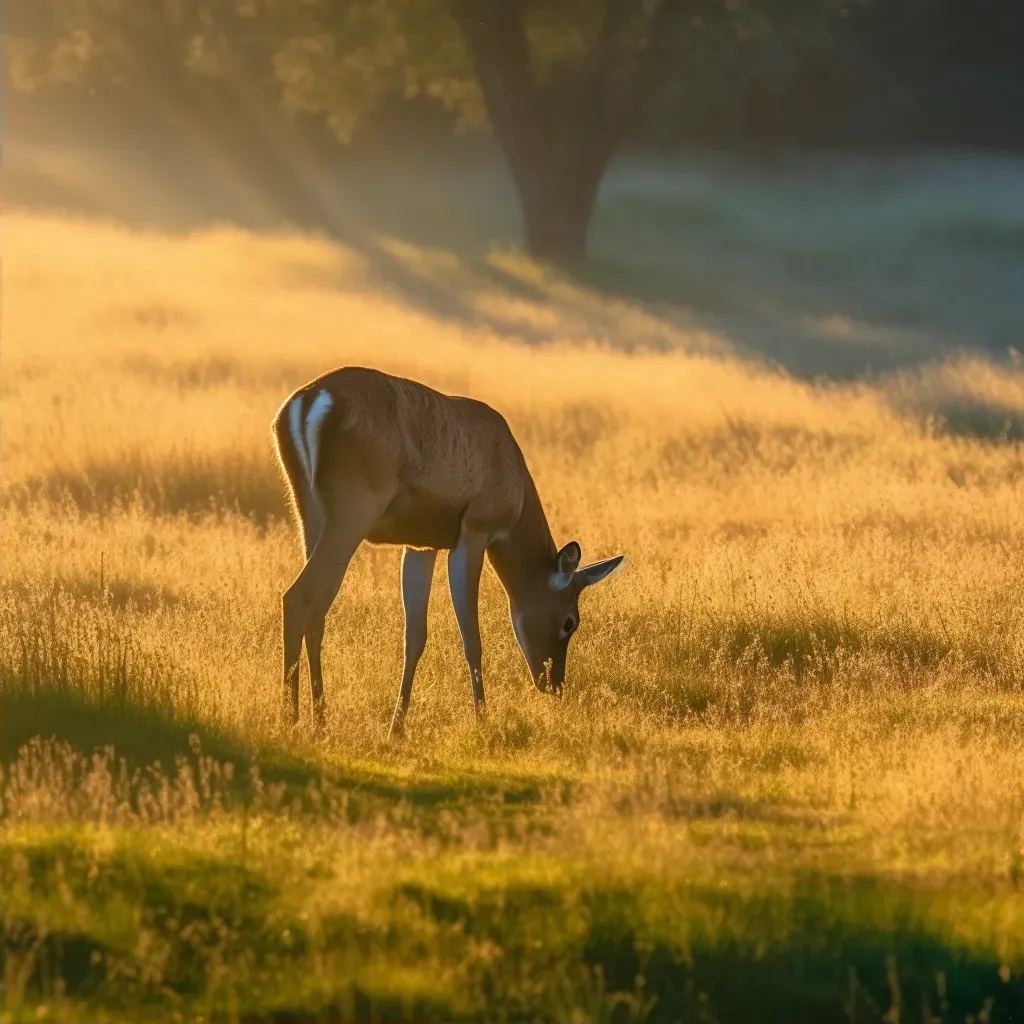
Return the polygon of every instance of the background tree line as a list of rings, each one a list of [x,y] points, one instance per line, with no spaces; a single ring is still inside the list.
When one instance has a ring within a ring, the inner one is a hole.
[[[8,0],[4,27],[9,105],[62,110],[87,121],[98,114],[158,132],[166,118],[186,118],[239,147],[256,143],[250,126],[279,109],[296,118],[326,160],[339,142],[359,146],[386,135],[432,145],[469,130],[491,130],[506,160],[520,199],[525,244],[533,255],[569,260],[581,257],[600,182],[611,159],[622,150],[710,146],[757,152],[782,147],[898,148],[926,146],[1012,149],[1024,147],[1024,5],[1013,0]]]

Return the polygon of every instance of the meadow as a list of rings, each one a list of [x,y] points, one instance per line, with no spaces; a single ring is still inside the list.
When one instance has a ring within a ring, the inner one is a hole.
[[[386,229],[360,240],[272,227],[148,225],[36,208],[5,210],[0,445],[0,943],[3,1021],[519,1019],[563,1021],[1013,1021],[1024,1011],[1024,370],[1012,349],[1024,262],[1024,186],[1012,164],[982,187],[967,171],[832,170],[813,188],[782,170],[721,180],[705,170],[644,170],[610,179],[595,226],[595,261],[583,279],[533,264],[483,229],[467,241],[428,197],[417,209],[434,234]],[[520,439],[559,543],[578,538],[588,561],[626,551],[629,568],[584,597],[561,702],[533,691],[514,640],[503,593],[488,568],[481,598],[488,716],[478,724],[441,563],[431,599],[430,632],[402,742],[386,739],[403,658],[398,550],[363,546],[329,617],[324,647],[328,732],[312,732],[305,668],[299,729],[282,716],[279,597],[302,563],[270,444],[269,419],[290,390],[331,366],[368,364],[495,404]],[[485,191],[459,190],[470,216],[491,217]]]

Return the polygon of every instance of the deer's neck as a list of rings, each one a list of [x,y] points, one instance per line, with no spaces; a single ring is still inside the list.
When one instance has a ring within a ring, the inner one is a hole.
[[[538,494],[531,477],[528,482],[521,512],[517,520],[502,538],[494,542],[488,549],[489,558],[514,607],[525,607],[531,602],[531,596],[538,588],[547,586],[548,575],[553,567],[557,550]]]

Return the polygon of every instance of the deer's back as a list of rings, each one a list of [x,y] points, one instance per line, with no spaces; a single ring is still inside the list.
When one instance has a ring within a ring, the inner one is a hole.
[[[322,480],[335,479],[343,492],[345,476],[354,472],[377,490],[396,490],[386,513],[368,540],[384,543],[404,543],[447,548],[456,542],[462,517],[469,508],[497,533],[512,523],[521,508],[527,471],[523,457],[504,418],[494,408],[476,400],[445,395],[422,384],[369,369],[346,366],[312,382],[308,389],[327,389],[331,395],[338,413],[326,423],[321,448],[324,460]]]

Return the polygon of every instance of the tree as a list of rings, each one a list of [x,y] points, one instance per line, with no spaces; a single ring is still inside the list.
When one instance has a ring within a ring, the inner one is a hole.
[[[681,5],[670,0],[644,5],[632,0],[611,0],[579,10],[575,54],[556,56],[546,68],[529,46],[523,0],[453,0],[453,10],[474,63],[476,78],[493,128],[511,169],[521,202],[526,248],[534,256],[576,260],[585,253],[588,226],[607,166],[658,80],[656,70],[671,52],[673,14]],[[587,13],[600,11],[592,26],[586,26]],[[551,30],[567,33],[567,26],[553,26]]]
[[[382,95],[399,86],[409,98],[424,92],[459,113],[461,127],[491,127],[507,160],[520,199],[525,247],[532,256],[571,261],[585,256],[587,232],[601,182],[611,159],[658,86],[664,82],[694,35],[710,34],[711,27],[732,9],[726,0],[564,0],[542,3],[525,0],[405,0],[339,5],[328,0],[312,0],[305,5],[306,26],[298,33],[294,22],[281,26],[289,41],[274,57],[287,104],[294,109],[325,111],[338,134],[344,136]]]
[[[93,77],[129,82],[172,64],[201,76],[229,76],[242,71],[251,81],[272,72],[286,110],[323,114],[339,139],[348,140],[362,119],[388,95],[429,96],[457,113],[459,128],[492,128],[507,161],[520,198],[525,246],[532,255],[562,261],[582,259],[599,187],[612,157],[660,91],[678,79],[696,53],[713,49],[725,39],[755,33],[794,16],[795,0],[151,0],[10,0],[35,12],[20,36],[18,16],[9,19],[9,73],[22,88],[45,80],[75,81]],[[802,11],[822,12],[842,0],[806,0]]]

